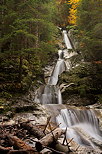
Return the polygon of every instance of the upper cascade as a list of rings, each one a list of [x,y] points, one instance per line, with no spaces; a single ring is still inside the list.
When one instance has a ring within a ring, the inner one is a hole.
[[[64,41],[66,45],[67,49],[72,49],[72,47],[71,43],[67,34],[67,31],[65,30],[62,31],[64,37]]]
[[[62,104],[62,98],[60,90],[61,89],[57,86],[58,80],[59,75],[61,74],[68,69],[68,71],[71,67],[70,59],[68,59],[74,55],[76,54],[73,52],[68,52],[68,49],[72,49],[72,47],[69,39],[67,35],[67,31],[63,30],[64,38],[65,43],[67,47],[67,49],[64,48],[63,50],[58,50],[58,56],[59,56],[56,64],[54,68],[50,77],[49,77],[47,85],[45,85],[42,92],[38,92],[38,94],[35,98],[35,101],[40,103],[43,104]],[[67,61],[64,60],[67,59]]]
[[[56,64],[51,76],[49,79],[48,84],[51,85],[56,85],[58,81],[58,77],[60,74],[66,70],[66,65],[63,58],[64,58],[64,54],[63,50],[58,50],[58,53],[59,57]]]

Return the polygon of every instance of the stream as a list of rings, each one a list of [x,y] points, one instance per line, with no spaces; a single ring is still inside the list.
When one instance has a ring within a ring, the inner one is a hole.
[[[76,54],[73,50],[72,45],[65,29],[64,31],[63,29],[62,34],[65,45],[65,48],[62,50],[58,50],[58,55],[59,57],[53,70],[50,77],[49,76],[48,82],[47,84],[38,90],[35,98],[35,102],[39,103],[47,107],[47,108],[51,113],[54,117],[54,122],[58,124],[61,129],[65,129],[66,131],[66,135],[67,139],[73,139],[78,144],[82,146],[93,148],[94,148],[98,147],[96,145],[98,142],[101,146],[102,144],[102,132],[99,127],[99,121],[95,114],[93,110],[87,109],[73,109],[75,108],[70,109],[64,106],[63,108],[63,102],[61,92],[58,83],[58,79],[59,75],[63,73],[64,71],[68,71],[71,69],[71,65],[70,58]],[[67,131],[66,129],[67,127]]]

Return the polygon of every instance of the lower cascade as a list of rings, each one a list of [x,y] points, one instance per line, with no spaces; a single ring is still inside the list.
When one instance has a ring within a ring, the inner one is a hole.
[[[67,128],[66,135],[67,138],[72,139],[73,137],[73,140],[77,143],[81,145],[87,146],[91,146],[94,147],[94,143],[90,140],[93,138],[98,141],[102,142],[102,135],[101,137],[102,133],[101,130],[99,128],[99,121],[95,114],[93,110],[84,110],[68,109],[63,109],[59,112],[61,113],[56,117],[56,122],[61,125],[59,125],[60,128],[65,129]]]

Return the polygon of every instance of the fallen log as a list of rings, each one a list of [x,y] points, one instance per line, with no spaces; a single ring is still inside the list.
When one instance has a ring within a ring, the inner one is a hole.
[[[0,153],[2,154],[6,154],[13,148],[9,147],[5,147],[7,148],[0,146]]]
[[[35,152],[36,150],[29,145],[27,144],[23,141],[17,137],[16,136],[8,135],[7,136],[7,137],[9,141],[10,144],[16,149],[24,150],[28,152],[30,153],[28,154],[35,154]],[[37,153],[36,152],[36,154],[37,154]]]
[[[44,137],[45,135],[42,129],[38,128],[37,126],[30,123],[24,122],[25,123],[21,123],[21,127],[22,127],[30,132],[30,134],[34,135],[35,137],[39,139]]]
[[[30,151],[22,150],[11,150],[6,154],[31,154]]]
[[[52,132],[54,133],[51,132],[42,138],[37,142],[36,142],[35,146],[37,151],[41,151],[43,148],[43,146],[48,146],[52,144],[52,143],[55,144],[58,139],[64,132],[62,129],[58,128],[57,128]]]
[[[6,154],[30,154],[29,151],[23,150],[11,150]]]
[[[53,131],[53,135],[52,136],[52,132],[48,134],[41,139],[40,138],[40,143],[41,143],[46,146],[47,146],[53,142],[58,140],[58,139],[64,132],[62,129],[58,128],[57,128]]]

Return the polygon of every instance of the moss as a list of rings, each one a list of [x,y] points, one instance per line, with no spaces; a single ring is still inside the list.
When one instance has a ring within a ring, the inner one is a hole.
[[[7,99],[3,98],[0,98],[0,114],[2,114],[3,112],[3,114],[9,111],[10,111],[11,107],[11,105],[9,101],[7,101],[8,97]]]
[[[7,98],[7,99],[12,98],[12,94],[11,94],[7,92],[4,91],[0,93],[0,97]]]
[[[86,91],[87,86],[85,85],[80,85],[78,88],[78,90],[80,97],[85,97],[87,92]]]
[[[102,94],[98,95],[97,94],[98,99],[97,103],[101,103],[102,105]]]

